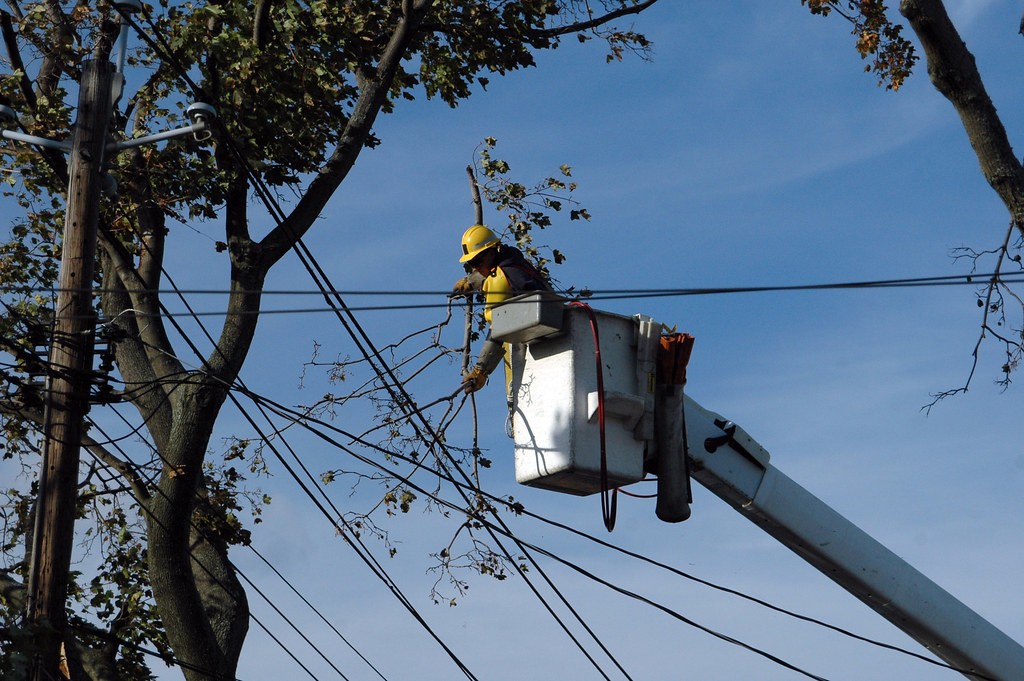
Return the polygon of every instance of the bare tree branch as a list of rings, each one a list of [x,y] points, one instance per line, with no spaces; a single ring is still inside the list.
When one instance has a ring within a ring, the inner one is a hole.
[[[134,496],[141,501],[148,499],[150,495],[147,485],[138,474],[133,464],[120,458],[113,454],[88,434],[83,434],[80,444],[98,459],[122,475],[131,489]],[[24,418],[41,427],[43,423],[43,415],[41,411],[6,401],[0,401],[0,412],[15,415]]]
[[[258,0],[254,11],[253,40],[260,49],[265,45],[268,39],[270,27],[270,11],[272,7],[272,0]]]
[[[1006,388],[1010,382],[1010,374],[1018,362],[1024,349],[1024,341],[1009,338],[995,330],[990,317],[998,312],[999,318],[998,325],[1002,325],[1006,320],[1004,292],[1014,298],[1024,312],[1024,301],[1002,281],[1002,272],[1008,258],[1019,262],[1019,258],[1009,256],[1010,241],[1016,230],[1015,224],[1011,220],[1000,248],[989,251],[977,252],[970,249],[957,257],[971,258],[974,262],[971,272],[976,271],[978,259],[986,255],[996,254],[997,261],[992,274],[985,286],[984,296],[978,298],[979,307],[983,308],[979,336],[972,352],[972,364],[964,384],[957,388],[933,394],[933,400],[922,409],[927,413],[939,402],[946,398],[967,392],[977,369],[982,344],[989,334],[1003,343],[1006,361],[1003,367],[1004,376],[998,383]]]
[[[629,7],[624,7],[586,21],[569,24],[544,30],[530,32],[530,36],[536,38],[549,38],[594,29],[624,16],[639,14],[643,11],[657,2],[659,0],[645,0]]]
[[[940,0],[901,0],[900,11],[908,21],[923,45],[927,59],[929,76],[935,88],[948,99],[956,110],[978,159],[984,176],[1006,205],[1018,229],[1024,230],[1024,168],[1014,154],[1003,125],[981,79],[973,56],[968,50]]]
[[[266,236],[262,242],[265,249],[265,265],[267,269],[289,250],[310,228],[353,166],[363,148],[378,114],[387,98],[391,85],[410,44],[432,5],[434,0],[418,0],[403,3],[404,16],[398,21],[374,72],[360,83],[360,96],[345,126],[337,146],[291,214]]]

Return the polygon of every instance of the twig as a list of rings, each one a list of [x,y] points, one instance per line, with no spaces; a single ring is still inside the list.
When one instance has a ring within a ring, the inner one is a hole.
[[[1004,343],[1007,361],[1004,367],[1004,378],[999,383],[1005,387],[1009,382],[1009,374],[1014,364],[1013,355],[1022,351],[1021,343],[1013,341],[996,332],[989,323],[990,314],[998,310],[1005,321],[1005,310],[1000,288],[1005,288],[1020,303],[1021,299],[1008,288],[1001,284],[1001,271],[1009,252],[1009,242],[1016,229],[1015,223],[1011,218],[1002,245],[993,251],[978,253],[971,250],[971,256],[976,264],[978,258],[987,253],[995,253],[997,257],[996,265],[990,278],[986,285],[980,334],[972,352],[972,364],[966,380],[961,387],[933,394],[933,401],[921,408],[926,414],[930,414],[932,407],[945,398],[964,393],[968,391],[978,365],[981,345],[989,334]]]

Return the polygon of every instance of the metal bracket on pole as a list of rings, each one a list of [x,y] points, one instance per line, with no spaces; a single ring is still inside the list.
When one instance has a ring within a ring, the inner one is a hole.
[[[129,15],[140,12],[143,8],[140,0],[120,0],[114,3],[115,9],[121,14],[120,29],[117,41],[117,52],[116,73],[121,74],[123,79],[124,67],[126,59],[128,30],[130,27]]]
[[[0,134],[3,138],[18,141],[37,146],[60,150],[65,153],[69,153],[72,145],[68,142],[52,140],[36,136],[8,130],[2,130]]]

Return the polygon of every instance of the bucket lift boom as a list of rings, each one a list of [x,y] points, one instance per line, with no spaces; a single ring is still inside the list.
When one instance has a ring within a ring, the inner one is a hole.
[[[598,368],[589,356],[599,336],[594,328],[592,342],[583,311],[566,308],[550,294],[529,294],[494,308],[491,337],[518,345],[512,356],[513,423],[517,480],[525,484],[577,495],[601,492],[600,477],[613,486],[639,481],[654,451],[659,491],[658,517],[675,522],[690,516],[684,487],[691,477],[966,677],[991,681],[1019,681],[1024,678],[1024,648],[822,501],[771,465],[768,453],[739,427],[672,389],[649,398],[656,390],[654,376],[638,371],[651,358],[650,349],[657,341],[654,320],[599,313],[592,315],[603,339]],[[596,403],[610,415],[599,434],[611,444],[607,460],[597,456]],[[662,415],[652,429],[639,426],[651,410]],[[664,416],[667,400],[671,398],[671,418]],[[595,381],[595,371],[604,372],[602,381]]]
[[[684,408],[691,476],[729,505],[948,664],[965,672],[966,677],[1010,681],[1024,679],[1024,648],[847,519],[770,464],[768,454],[738,426],[705,409],[686,396]]]

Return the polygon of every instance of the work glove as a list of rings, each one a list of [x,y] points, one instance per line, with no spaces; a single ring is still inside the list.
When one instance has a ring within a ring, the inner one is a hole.
[[[452,294],[455,295],[466,294],[472,292],[474,288],[469,276],[457,280],[452,288]]]
[[[463,374],[463,385],[465,393],[469,394],[477,391],[483,387],[487,380],[487,376],[478,365]]]

